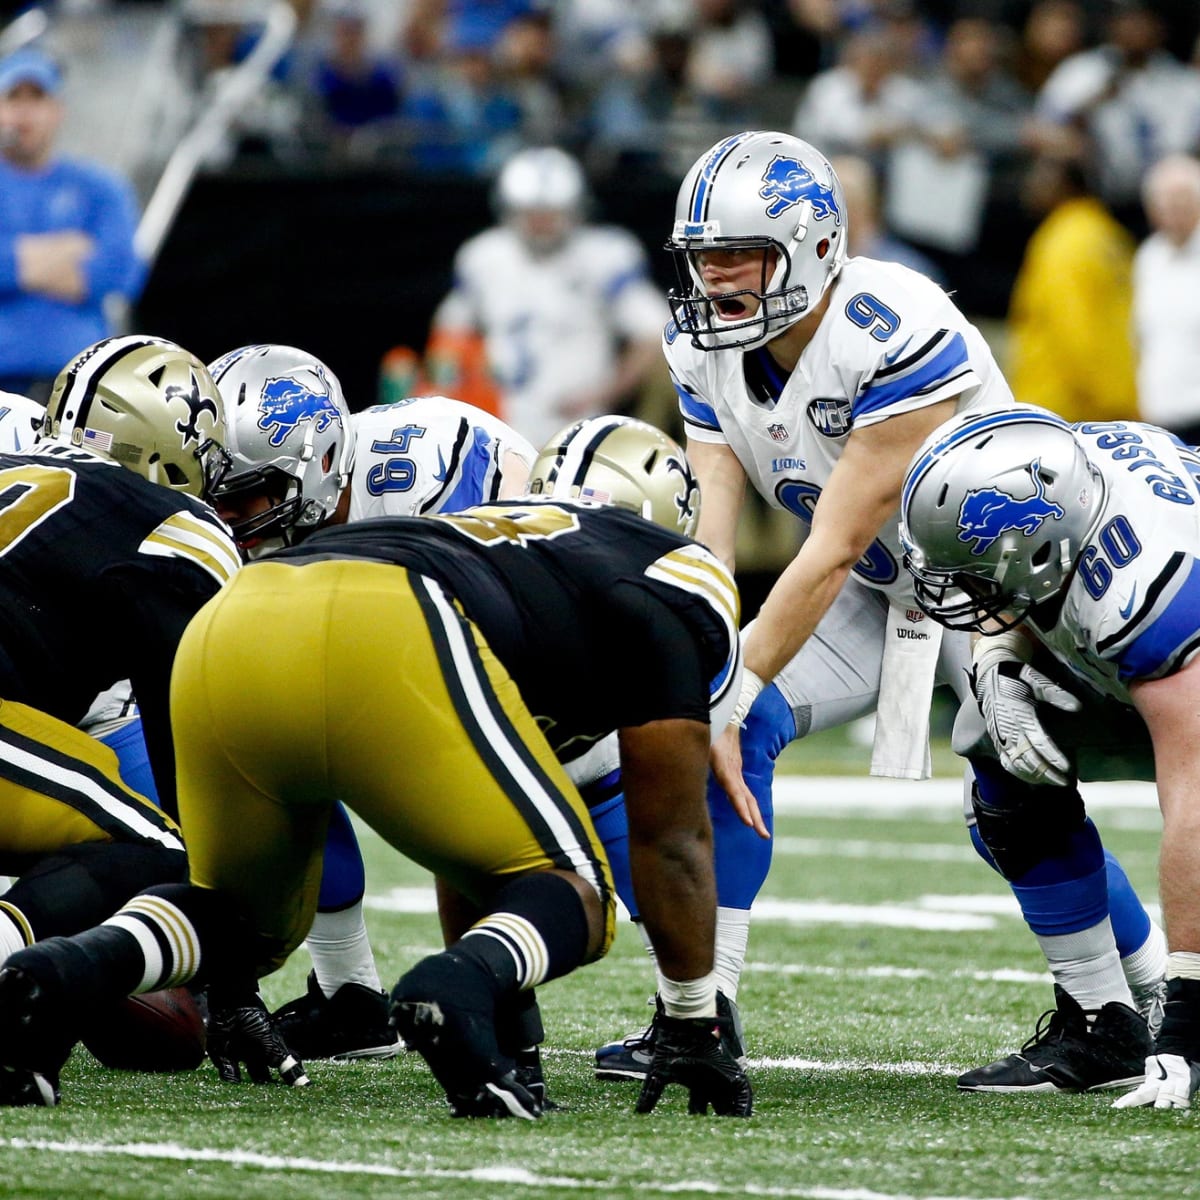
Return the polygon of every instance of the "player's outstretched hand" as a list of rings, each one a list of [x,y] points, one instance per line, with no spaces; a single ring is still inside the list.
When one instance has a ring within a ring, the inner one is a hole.
[[[706,1114],[710,1105],[717,1115],[748,1117],[752,1114],[752,1091],[749,1079],[721,1037],[721,1019],[716,1017],[683,1019],[663,1015],[659,1017],[653,1060],[636,1105],[637,1113],[649,1113],[654,1109],[668,1084],[678,1084],[688,1089],[689,1097],[688,1112],[694,1114]]]
[[[217,1007],[211,996],[206,1049],[222,1081],[236,1083],[242,1080],[242,1063],[251,1080],[256,1083],[270,1082],[272,1070],[276,1072],[283,1083],[295,1087],[307,1086],[310,1081],[301,1062],[292,1054],[273,1027],[262,999],[256,993],[251,996],[243,996],[232,1002],[222,1001]]]
[[[1182,1056],[1173,1054],[1160,1054],[1147,1057],[1145,1079],[1135,1090],[1120,1097],[1112,1105],[1117,1108],[1152,1106],[1157,1109],[1188,1109],[1200,1083],[1200,1064],[1190,1062]]]

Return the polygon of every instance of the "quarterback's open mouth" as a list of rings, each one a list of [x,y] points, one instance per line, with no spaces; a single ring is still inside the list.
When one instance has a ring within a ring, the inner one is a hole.
[[[734,297],[723,298],[713,297],[713,305],[719,315],[725,318],[734,319],[744,317],[748,311],[745,303],[740,298]]]

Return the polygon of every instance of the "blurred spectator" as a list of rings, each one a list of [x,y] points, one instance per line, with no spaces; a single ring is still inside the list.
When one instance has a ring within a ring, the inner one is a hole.
[[[706,117],[740,127],[755,123],[757,116],[753,98],[771,76],[773,65],[770,30],[764,17],[757,9],[738,0],[693,0],[695,15],[686,72],[687,84]]]
[[[489,369],[502,394],[501,416],[536,445],[541,445],[568,423],[587,416],[627,409],[649,376],[661,368],[660,337],[669,314],[664,298],[648,278],[645,255],[639,243],[622,228],[584,224],[585,181],[577,161],[556,147],[522,150],[505,164],[496,186],[497,225],[468,240],[456,254],[454,286],[434,315],[432,338],[474,332],[484,335]]]
[[[852,36],[845,45],[840,65],[814,76],[794,115],[791,131],[827,155],[849,153],[867,156],[877,167],[882,165],[882,153],[901,138],[909,134],[925,103],[922,86],[904,73],[907,65],[901,55],[901,45],[893,33],[886,28],[869,28]]]
[[[497,67],[520,112],[520,132],[522,142],[535,145],[559,142],[566,138],[568,121],[564,100],[564,86],[555,73],[557,47],[552,20],[548,12],[531,12],[515,16],[503,30],[496,48]]]
[[[1200,72],[1186,67],[1164,49],[1165,25],[1150,0],[1111,0],[1104,44],[1068,57],[1047,80],[1037,99],[1037,114],[1049,123],[1074,128],[1087,137],[1097,167],[1099,193],[1129,223],[1140,222],[1139,190],[1144,173],[1151,164],[1170,152],[1192,152],[1200,142]]]
[[[62,75],[58,64],[39,49],[27,46],[0,62],[0,298],[0,389],[46,399],[53,379],[67,361],[85,347],[114,332],[105,306],[108,300],[132,301],[141,290],[146,268],[132,250],[138,212],[132,189],[124,180],[94,164],[55,157],[54,146],[65,113],[61,99]]]
[[[1189,445],[1200,445],[1200,160],[1175,154],[1160,160],[1148,173],[1143,188],[1144,207],[1153,233],[1137,250],[1134,266],[1134,316],[1138,353],[1138,402],[1141,419],[1168,428]]]
[[[521,141],[522,109],[498,71],[494,57],[499,33],[490,17],[473,20],[461,14],[457,19],[447,20],[441,57],[432,70],[415,79],[402,111],[409,128],[408,156],[419,169],[482,176],[490,175]]]
[[[1086,24],[1083,10],[1078,0],[1036,0],[1025,19],[1016,58],[1015,73],[1019,82],[1030,96],[1036,95],[1056,68],[1066,59],[1082,50],[1085,44]]]
[[[1131,321],[1133,240],[1091,189],[1078,162],[1042,156],[1034,161],[1027,176],[1026,203],[1041,220],[1028,244],[1012,295],[1009,319],[1009,360],[1007,377],[1017,400],[1051,409],[1070,421],[1134,419],[1137,411]]]
[[[374,53],[370,44],[368,15],[360,0],[339,0],[331,8],[327,43],[317,62],[313,86],[325,117],[336,133],[345,134],[373,121],[393,118],[399,113],[403,94],[403,78],[399,65]]]
[[[932,260],[908,243],[893,235],[883,224],[880,211],[878,182],[874,170],[864,157],[840,154],[829,161],[842,184],[846,208],[846,222],[849,254],[902,264],[925,275],[945,287],[944,276]]]

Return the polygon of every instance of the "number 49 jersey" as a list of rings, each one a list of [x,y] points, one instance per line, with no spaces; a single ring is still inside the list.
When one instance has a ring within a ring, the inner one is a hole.
[[[673,717],[709,722],[712,692],[737,694],[739,669],[737,590],[729,571],[706,549],[631,512],[617,508],[523,500],[504,502],[431,518],[392,518],[326,528],[264,562],[353,557],[393,563],[433,578],[460,604],[511,676],[560,759],[573,758],[612,730]]]
[[[856,257],[846,262],[831,290],[828,309],[790,376],[772,360],[768,348],[705,351],[693,348],[686,333],[671,322],[665,331],[664,347],[689,440],[730,445],[755,489],[772,505],[792,512],[806,525],[852,431],[951,397],[965,396],[959,408],[1015,403],[984,339],[936,284],[908,267]],[[882,531],[854,570],[857,579],[901,598],[912,597],[911,577],[903,569],[896,523]]]
[[[1160,428],[1133,422],[1083,423],[1073,426],[1104,482],[1104,500],[1053,625],[1043,626],[1049,615],[1033,610],[1033,626],[1058,659],[1102,693],[1129,703],[1128,684],[1166,676],[1182,668],[1200,649],[1200,452],[1185,447]]]

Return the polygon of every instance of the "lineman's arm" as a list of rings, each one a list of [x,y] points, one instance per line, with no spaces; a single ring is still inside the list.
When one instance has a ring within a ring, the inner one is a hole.
[[[735,553],[737,528],[745,497],[746,473],[732,448],[726,444],[704,442],[689,438],[686,453],[700,487],[700,514],[695,539],[710,549],[732,572],[735,567]]]
[[[669,980],[697,980],[712,972],[716,901],[712,854],[712,834],[705,798],[710,735],[706,723],[685,719],[666,719],[622,729],[619,733],[621,766],[629,831],[629,850],[632,879],[640,913],[656,953],[659,966]]]

